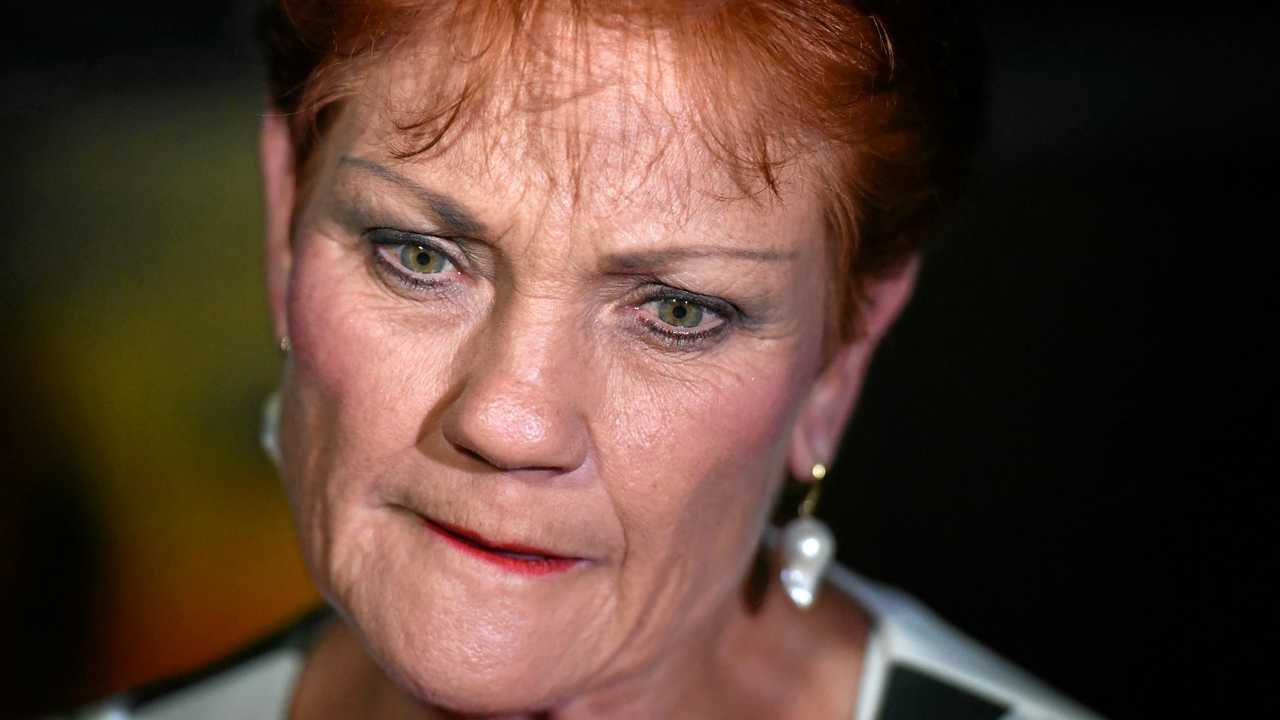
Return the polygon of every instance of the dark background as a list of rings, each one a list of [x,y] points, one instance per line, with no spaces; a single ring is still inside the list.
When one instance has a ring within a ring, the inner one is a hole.
[[[984,10],[989,62],[988,130],[972,187],[950,234],[928,254],[917,296],[877,359],[820,511],[838,527],[842,560],[865,574],[903,586],[961,628],[1110,718],[1221,717],[1229,697],[1275,708],[1276,690],[1264,673],[1272,652],[1280,411],[1279,272],[1272,261],[1278,196],[1276,16],[1221,3],[1178,14],[1168,8],[1043,6],[1033,11]],[[0,123],[6,143],[0,254],[0,388],[4,402],[0,550],[3,716],[64,706],[174,668],[155,648],[197,637],[187,663],[236,645],[309,601],[295,574],[283,573],[293,593],[246,601],[274,576],[218,581],[207,600],[224,624],[202,635],[183,624],[140,650],[119,635],[163,624],[164,602],[145,618],[127,617],[136,578],[157,569],[130,565],[165,505],[212,508],[183,527],[174,546],[206,550],[228,536],[225,507],[277,494],[252,446],[257,402],[276,370],[259,290],[253,135],[262,88],[248,5],[142,3],[85,6],[24,4],[4,47]],[[164,427],[237,461],[213,503],[173,490],[202,460],[198,450],[165,452]],[[182,424],[189,403],[146,404],[192,377],[196,427]],[[156,464],[114,459],[111,443],[142,447]],[[260,537],[287,544],[287,532],[264,520]],[[131,511],[148,520],[116,527]],[[164,477],[148,485],[139,467]]]

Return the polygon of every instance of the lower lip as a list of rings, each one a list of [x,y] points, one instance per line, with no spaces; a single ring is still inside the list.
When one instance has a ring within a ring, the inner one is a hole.
[[[423,517],[424,523],[432,532],[455,548],[471,556],[488,562],[512,573],[533,576],[540,576],[567,571],[579,563],[580,559],[539,555],[528,557],[516,556],[488,549],[466,539]]]

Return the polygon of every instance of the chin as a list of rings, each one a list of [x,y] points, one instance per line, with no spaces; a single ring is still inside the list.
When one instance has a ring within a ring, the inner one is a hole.
[[[423,703],[467,715],[497,716],[535,712],[551,707],[581,689],[574,669],[568,661],[570,644],[547,644],[540,638],[512,636],[496,638],[485,628],[458,627],[459,617],[439,617],[423,624],[413,636],[365,638],[375,659],[391,680]],[[432,642],[432,638],[446,638],[445,642]],[[474,624],[474,617],[464,621]]]
[[[325,575],[332,580],[325,593],[363,641],[364,647],[392,681],[424,703],[465,714],[499,715],[542,710],[582,689],[593,659],[604,661],[607,632],[599,623],[610,616],[594,599],[608,582],[604,568],[587,568],[563,577],[513,577],[446,548],[422,545],[413,527],[379,524],[382,530],[357,533],[364,543],[337,534],[335,546],[356,549],[348,558],[333,557]],[[369,543],[382,550],[372,555],[357,548]]]

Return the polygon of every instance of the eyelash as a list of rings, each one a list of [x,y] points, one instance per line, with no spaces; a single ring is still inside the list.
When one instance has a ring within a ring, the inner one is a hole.
[[[742,316],[741,311],[732,303],[675,288],[655,278],[645,287],[649,292],[638,301],[630,304],[638,321],[652,338],[674,351],[692,351],[704,348],[719,340]],[[444,248],[437,237],[387,228],[371,228],[364,233],[370,245],[371,260],[384,279],[412,292],[439,294],[447,290],[451,281],[413,275],[383,255],[382,249],[417,246],[439,253],[447,259],[457,273],[463,265],[455,255]],[[713,327],[703,331],[683,332],[667,329],[661,321],[651,319],[641,311],[644,306],[665,300],[678,300],[695,306],[721,320]]]

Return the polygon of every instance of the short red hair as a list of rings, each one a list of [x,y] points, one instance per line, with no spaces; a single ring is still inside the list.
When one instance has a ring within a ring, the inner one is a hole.
[[[436,89],[401,127],[407,142],[396,154],[406,157],[436,150],[477,122],[482,109],[513,87],[498,80],[535,78],[514,90],[520,109],[537,110],[568,98],[548,96],[540,81],[551,56],[544,44],[553,30],[561,53],[568,42],[584,49],[588,28],[604,29],[623,37],[662,42],[674,54],[679,89],[695,111],[702,142],[749,194],[755,186],[778,192],[777,171],[803,151],[820,147],[830,241],[833,334],[843,340],[858,334],[866,281],[895,272],[918,248],[964,180],[978,127],[981,56],[971,16],[929,0],[852,3],[833,0],[466,0],[451,2],[440,0],[274,0],[264,19],[274,109],[289,114],[300,177],[335,108],[358,91],[371,69],[397,52],[425,44],[447,60],[422,71],[443,71],[429,86]]]

